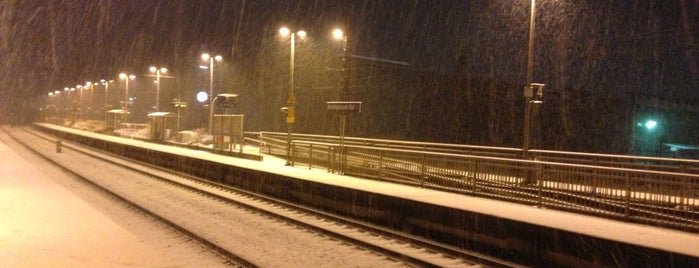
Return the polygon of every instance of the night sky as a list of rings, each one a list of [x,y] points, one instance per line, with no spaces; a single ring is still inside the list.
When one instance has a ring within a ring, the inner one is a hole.
[[[149,65],[167,66],[178,79],[168,86],[178,88],[178,94],[188,94],[202,83],[201,74],[197,74],[198,56],[205,51],[224,56],[223,81],[232,81],[228,87],[256,87],[263,72],[270,72],[269,59],[280,45],[277,31],[282,25],[307,30],[316,57],[333,56],[338,46],[331,41],[329,33],[335,27],[349,29],[348,43],[352,54],[408,63],[413,70],[456,76],[466,74],[471,78],[489,79],[521,87],[525,80],[530,1],[493,0],[489,1],[446,0],[442,1],[396,0],[370,1],[322,0],[287,1],[283,0],[248,1],[218,0],[189,1],[35,0],[7,0],[0,3],[0,82],[4,121],[13,113],[34,108],[29,99],[42,98],[51,91],[99,79],[117,79],[118,73],[125,71],[139,75],[146,74]],[[614,1],[585,1],[539,0],[537,4],[534,81],[545,83],[551,93],[573,89],[614,96],[640,94],[696,105],[699,92],[699,0]],[[282,53],[276,62],[289,61]],[[515,94],[521,94],[521,88],[514,88]]]

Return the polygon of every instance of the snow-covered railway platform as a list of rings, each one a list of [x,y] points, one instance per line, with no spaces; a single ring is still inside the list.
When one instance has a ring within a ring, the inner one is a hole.
[[[249,160],[202,151],[104,135],[47,124],[34,124],[40,129],[61,137],[142,161],[148,162],[222,183],[362,220],[397,230],[401,230],[458,247],[477,251],[526,265],[541,266],[554,266],[695,267],[699,266],[699,234],[677,231],[522,205],[390,183],[328,173],[324,171],[285,166],[285,160],[265,155],[262,161]]]

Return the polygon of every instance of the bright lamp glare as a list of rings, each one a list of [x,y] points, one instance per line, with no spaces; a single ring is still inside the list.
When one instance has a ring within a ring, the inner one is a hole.
[[[202,91],[201,91],[197,93],[196,97],[197,101],[202,102],[202,103],[208,100],[208,94],[206,92]]]
[[[344,36],[343,31],[339,29],[336,29],[332,32],[333,38],[341,40]]]
[[[645,127],[650,130],[654,129],[657,125],[657,121],[653,120],[648,120],[647,122],[646,120]]]
[[[280,35],[284,36],[288,36],[290,33],[290,32],[289,28],[285,27],[282,27],[279,31]]]

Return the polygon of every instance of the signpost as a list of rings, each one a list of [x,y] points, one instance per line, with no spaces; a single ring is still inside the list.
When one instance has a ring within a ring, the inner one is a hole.
[[[346,123],[346,119],[347,113],[351,112],[355,112],[357,113],[361,112],[361,106],[362,102],[356,101],[327,101],[327,109],[331,111],[335,111],[339,113],[340,117],[340,132],[339,136],[340,140],[340,156],[341,162],[340,169],[340,173],[344,175],[345,168],[346,158],[344,150],[344,143]]]

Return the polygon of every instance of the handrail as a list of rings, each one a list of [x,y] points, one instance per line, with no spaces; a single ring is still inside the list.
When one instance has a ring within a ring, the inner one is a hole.
[[[342,145],[332,148],[303,146],[292,150],[296,161],[308,161],[308,168],[325,166],[330,173],[337,168],[345,174],[492,198],[634,222],[692,231],[699,231],[699,175],[671,165],[680,163],[665,159],[665,165],[644,165],[626,161],[652,162],[656,158],[625,156],[616,159],[614,155],[572,153],[567,159],[565,152],[534,150],[531,158],[514,157],[510,153],[517,150],[487,151],[497,147],[441,146],[442,144],[411,142],[377,143],[372,139],[348,138]],[[296,144],[321,142],[334,145],[339,138],[333,136],[293,134],[292,138]],[[285,133],[260,132],[260,140],[284,148]],[[680,165],[695,161],[681,161]],[[585,157],[599,157],[599,159],[590,159]]]
[[[656,157],[638,156],[622,155],[606,154],[590,153],[580,152],[564,151],[542,150],[529,150],[529,152],[535,154],[540,153],[556,155],[577,156],[584,156],[606,158],[614,158],[632,160],[660,161],[661,162],[671,162],[688,163],[695,164],[699,166],[699,160],[686,159],[680,158],[670,158]]]
[[[544,150],[529,150],[531,157],[554,162],[594,162],[601,165],[623,167],[631,165],[640,167],[675,170],[684,168],[686,173],[699,174],[699,160],[622,155],[602,154],[579,152]],[[458,154],[470,154],[486,156],[495,154],[515,159],[522,157],[522,149],[518,148],[500,147],[423,142],[378,139],[351,137],[346,137],[343,144],[348,146],[361,144],[374,147],[388,147],[413,149],[425,151],[451,152]],[[293,134],[294,139],[304,139],[330,141],[338,143],[339,136],[334,136],[310,134]],[[270,136],[277,136],[286,138],[287,133],[269,132],[259,132],[261,137],[265,135]],[[549,159],[546,157],[561,157],[558,159]],[[585,157],[601,158],[593,160]]]

